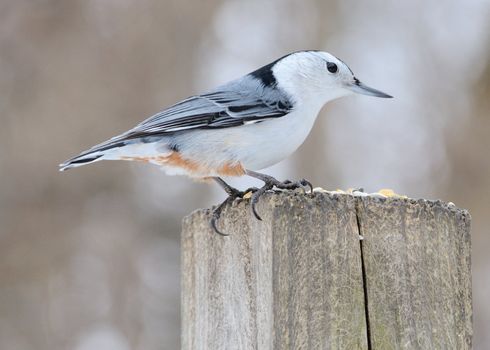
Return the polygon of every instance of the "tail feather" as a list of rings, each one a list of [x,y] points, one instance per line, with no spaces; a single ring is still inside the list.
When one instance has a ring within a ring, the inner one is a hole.
[[[64,162],[59,165],[59,170],[64,171],[71,168],[77,167],[99,161],[108,157],[104,157],[114,149],[120,148],[126,146],[127,143],[122,139],[123,135],[121,135],[94,146],[78,155]]]
[[[84,152],[66,161],[59,165],[59,170],[64,171],[68,169],[81,166],[102,160],[109,160],[122,159],[121,157],[155,156],[165,152],[166,148],[157,142],[142,142],[137,139],[129,141],[123,140],[119,138],[113,138],[113,139],[95,146]]]
[[[102,159],[100,159],[103,155],[102,153],[98,154],[94,154],[90,153],[88,154],[79,156],[71,159],[59,165],[59,169],[60,171],[64,171],[71,168],[77,167],[95,162]]]

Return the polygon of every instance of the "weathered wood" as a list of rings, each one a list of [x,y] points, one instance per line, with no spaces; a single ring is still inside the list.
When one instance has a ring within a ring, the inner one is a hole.
[[[248,201],[238,201],[225,209],[219,224],[229,237],[218,236],[209,228],[210,210],[199,210],[184,219],[182,242],[182,349],[386,349],[469,348],[471,343],[471,311],[469,216],[466,212],[439,202],[415,201],[404,199],[383,199],[340,194],[318,193],[313,197],[291,192],[269,193],[261,198],[258,209],[264,221],[258,221],[250,214]],[[364,237],[362,244],[359,240],[359,228]]]
[[[358,214],[361,235],[365,238],[362,244],[362,256],[365,264],[370,336],[372,349],[471,349],[472,323],[470,252],[471,247],[469,231],[470,219],[468,212],[439,201],[387,199],[383,200],[364,196],[358,203]]]
[[[243,201],[225,210],[222,222],[224,231],[232,233],[230,237],[222,237],[209,230],[209,211],[198,211],[184,220],[182,255],[183,283],[183,308],[182,312],[183,332],[182,344],[184,349],[366,349],[367,343],[365,324],[360,252],[355,211],[355,201],[353,197],[319,195],[312,199],[300,194],[288,194],[276,195],[269,194],[262,198],[258,208],[263,218],[261,223],[250,215],[248,205]]]

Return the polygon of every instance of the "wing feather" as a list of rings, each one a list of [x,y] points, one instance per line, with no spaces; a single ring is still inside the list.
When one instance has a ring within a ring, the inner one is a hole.
[[[266,119],[282,117],[291,111],[292,105],[290,98],[283,92],[276,87],[267,87],[262,85],[260,81],[250,76],[246,76],[238,80],[227,84],[207,94],[193,96],[162,111],[145,120],[123,135],[128,138],[166,134],[184,130],[210,128],[222,128],[242,125],[265,120]]]
[[[275,85],[271,86],[266,86],[258,79],[249,74],[205,94],[190,97],[156,114],[145,120],[132,129],[107,141],[97,145],[82,154],[83,155],[123,145],[135,139],[150,140],[154,137],[169,135],[173,133],[195,129],[210,129],[234,127],[263,121],[274,118],[279,118],[289,113],[293,108],[293,103],[290,97]]]

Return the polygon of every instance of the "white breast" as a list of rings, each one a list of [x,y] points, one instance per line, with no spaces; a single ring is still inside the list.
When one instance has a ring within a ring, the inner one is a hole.
[[[246,169],[259,170],[275,164],[291,155],[305,140],[312,128],[319,111],[320,107],[315,108],[310,105],[309,109],[299,106],[293,111],[285,116],[264,121],[259,123],[230,128],[198,130],[177,136],[175,142],[181,146],[180,151],[185,158],[192,159],[197,159],[212,168],[228,162],[240,162]]]
[[[241,151],[239,156],[243,165],[248,169],[254,170],[259,170],[268,167],[277,163],[288,157],[300,147],[310,132],[315,121],[318,111],[309,111],[299,109],[283,117],[250,126],[247,135],[253,142],[249,149]]]

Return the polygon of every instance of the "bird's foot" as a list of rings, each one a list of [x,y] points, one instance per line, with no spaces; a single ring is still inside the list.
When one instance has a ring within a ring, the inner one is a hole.
[[[258,188],[254,187],[249,188],[245,191],[241,191],[233,187],[229,186],[224,190],[228,193],[228,197],[218,206],[212,211],[212,216],[210,222],[212,229],[217,233],[223,236],[227,236],[229,235],[219,230],[217,226],[217,221],[218,221],[225,206],[231,203],[236,199],[241,199],[250,194],[252,194],[259,190]]]
[[[256,205],[258,202],[260,197],[269,190],[275,188],[289,190],[293,190],[299,188],[303,189],[305,193],[307,188],[309,189],[311,194],[313,195],[313,187],[311,183],[306,179],[302,179],[298,181],[294,181],[286,180],[282,182],[270,176],[264,176],[260,179],[264,182],[264,186],[254,191],[251,197],[251,209],[253,214],[258,220],[262,220],[256,209]]]
[[[259,173],[248,171],[248,174],[263,181],[264,185],[259,188],[253,187],[243,191],[241,191],[227,184],[219,178],[215,178],[215,179],[227,193],[228,197],[218,206],[213,210],[210,225],[215,232],[223,236],[227,236],[230,235],[218,230],[217,223],[223,210],[227,205],[232,203],[236,199],[250,198],[251,211],[258,220],[262,220],[256,209],[256,206],[261,196],[269,190],[276,189],[292,190],[300,188],[306,193],[307,188],[313,196],[313,187],[311,183],[305,179],[297,181],[292,181],[288,180],[284,181],[280,181],[271,176]]]

